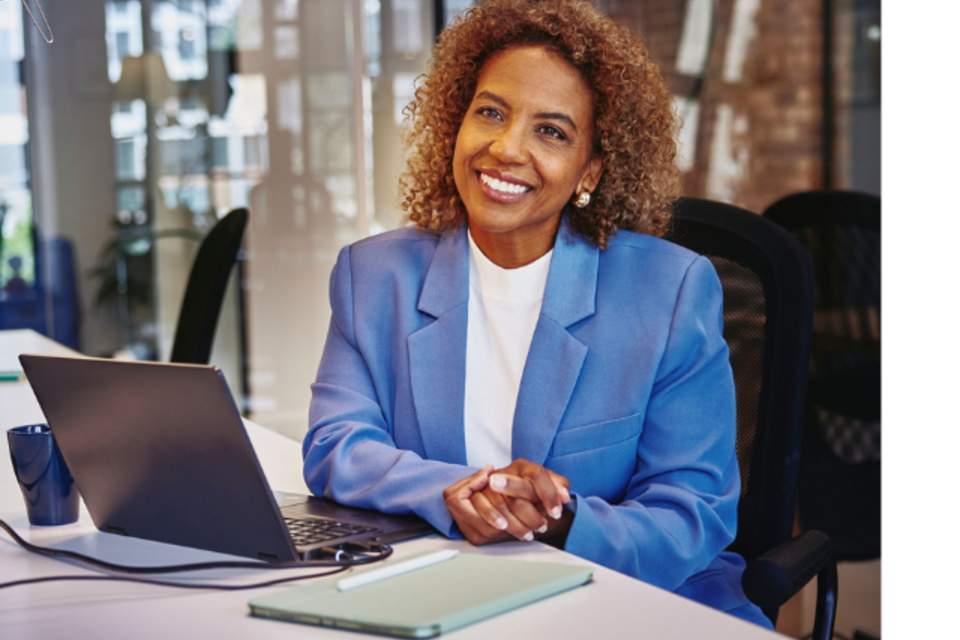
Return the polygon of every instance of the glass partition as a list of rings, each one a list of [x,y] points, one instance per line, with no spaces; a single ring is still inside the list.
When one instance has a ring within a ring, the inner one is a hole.
[[[38,277],[39,266],[36,261],[35,240],[30,179],[28,164],[29,138],[25,83],[23,76],[24,47],[21,4],[17,2],[0,3],[0,328],[31,328],[43,332],[47,330],[42,291]]]
[[[168,359],[183,293],[198,243],[220,218],[237,206],[251,209],[242,258],[224,305],[212,361],[224,370],[239,404],[254,420],[297,438],[304,433],[309,390],[329,322],[328,278],[339,249],[354,240],[403,224],[396,203],[397,178],[402,168],[402,108],[411,98],[416,77],[425,70],[436,32],[472,0],[104,0],[99,15],[86,3],[55,3],[45,9],[59,39],[49,47],[32,29],[23,30],[19,2],[0,2],[0,238],[0,308],[9,309],[10,289],[36,287],[44,272],[39,256],[48,242],[59,242],[64,270],[47,269],[70,322],[77,346],[90,355]],[[834,142],[825,139],[821,1],[770,4],[754,0],[596,0],[599,7],[641,34],[669,78],[683,123],[679,141],[686,194],[733,202],[757,212],[786,193],[823,186],[828,172],[837,186],[879,190],[878,169],[862,158],[877,155],[872,122],[879,122],[879,6],[874,0],[834,0]],[[43,311],[35,319],[38,330],[51,331]],[[827,158],[833,158],[833,173],[824,170]]]
[[[133,357],[166,359],[172,343],[180,302],[196,245],[218,219],[237,206],[251,209],[238,285],[232,288],[221,319],[213,361],[226,371],[239,403],[256,421],[299,438],[305,430],[305,409],[328,322],[327,280],[340,247],[366,235],[395,227],[401,222],[394,201],[402,154],[399,143],[400,111],[412,95],[413,79],[426,68],[433,35],[431,4],[425,0],[211,0],[207,1],[111,0],[106,3],[107,68],[115,92],[111,111],[116,217],[110,224],[113,252],[100,263],[95,302],[117,314],[122,352]]]

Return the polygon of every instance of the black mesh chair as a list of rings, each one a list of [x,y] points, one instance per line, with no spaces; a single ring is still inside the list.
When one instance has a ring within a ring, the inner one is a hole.
[[[247,209],[237,209],[230,212],[215,225],[203,240],[194,260],[181,307],[171,355],[171,362],[198,364],[208,364],[221,308],[230,274],[237,260],[243,235],[249,216]]]
[[[830,539],[816,530],[791,540],[795,516],[797,483],[811,332],[813,287],[810,257],[800,244],[782,229],[758,215],[731,205],[685,197],[678,202],[669,239],[709,258],[717,270],[724,291],[724,336],[728,343],[737,396],[737,452],[742,480],[738,534],[730,549],[741,554],[749,564],[742,580],[745,592],[775,624],[779,608],[814,577],[818,576],[817,624],[813,636],[819,640],[828,640],[832,635],[836,601],[836,572]]]
[[[879,197],[846,191],[814,191],[790,195],[769,206],[763,215],[791,232],[812,255],[814,274],[814,320],[806,418],[799,484],[799,520],[802,528],[824,531],[833,541],[838,562],[878,559],[881,552],[880,371],[880,258],[881,206]]]

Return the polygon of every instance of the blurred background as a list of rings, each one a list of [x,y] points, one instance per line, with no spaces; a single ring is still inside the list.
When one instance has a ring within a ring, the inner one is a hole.
[[[223,370],[240,408],[254,421],[299,440],[306,431],[306,410],[329,319],[328,278],[339,249],[350,242],[403,224],[394,200],[403,154],[398,135],[417,75],[425,71],[436,33],[472,0],[40,0],[57,40],[47,46],[17,0],[0,1],[0,328],[33,328],[89,355],[168,360],[187,276],[200,240],[217,220],[236,207],[249,207],[252,216],[220,320],[212,362]],[[880,195],[880,0],[596,0],[596,6],[641,34],[670,81],[684,125],[679,140],[686,195],[731,202],[757,213],[786,194],[813,189],[847,189]],[[864,585],[867,621],[856,623],[879,635],[879,560]],[[806,632],[802,602],[794,618],[785,614],[780,625],[790,634]]]

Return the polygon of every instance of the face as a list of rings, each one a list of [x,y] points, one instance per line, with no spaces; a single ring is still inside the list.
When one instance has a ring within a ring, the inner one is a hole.
[[[455,184],[466,208],[471,233],[484,254],[498,265],[509,268],[525,265],[543,255],[552,247],[563,207],[577,194],[595,189],[602,173],[602,161],[591,154],[594,116],[592,92],[578,71],[555,52],[539,47],[505,49],[491,56],[481,69],[474,98],[465,115],[457,139],[453,160]]]

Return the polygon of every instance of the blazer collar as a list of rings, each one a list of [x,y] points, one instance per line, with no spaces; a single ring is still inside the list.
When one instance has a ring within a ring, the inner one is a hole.
[[[423,444],[428,459],[466,465],[466,454],[463,424],[464,415],[465,368],[469,289],[469,261],[466,225],[462,225],[454,231],[441,236],[425,276],[417,308],[421,313],[434,317],[433,321],[407,337],[411,390]]]
[[[599,250],[575,234],[565,214],[561,220],[544,295],[541,312],[565,328],[595,313],[596,291],[599,257]],[[441,237],[427,272],[417,309],[436,318],[469,300],[469,266],[467,228],[465,224]]]
[[[425,277],[423,288],[418,303],[418,311],[435,317],[439,317],[454,308],[468,301],[469,289],[469,252],[466,223],[453,231],[445,233],[441,236]]]
[[[564,216],[556,241],[540,314],[522,377],[513,424],[513,456],[543,464],[578,380],[588,349],[566,329],[595,313],[599,250],[575,235]],[[425,278],[417,309],[437,319],[408,337],[412,394],[427,458],[462,464],[466,462],[463,424],[466,346],[469,286],[469,262],[466,224],[441,237]]]
[[[600,250],[575,234],[565,214],[561,220],[543,300],[541,314],[547,316],[564,328],[595,314],[596,290]]]

